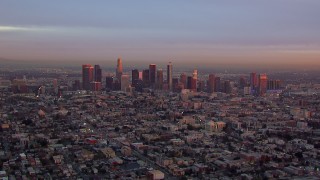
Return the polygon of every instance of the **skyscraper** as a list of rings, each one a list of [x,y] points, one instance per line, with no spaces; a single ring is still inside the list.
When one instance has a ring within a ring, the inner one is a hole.
[[[183,85],[183,88],[186,89],[187,87],[187,77],[185,73],[182,73],[180,76],[180,83],[184,84]]]
[[[162,89],[163,87],[163,70],[162,69],[158,69],[157,74],[157,78],[156,82],[157,86],[157,89]]]
[[[193,71],[193,75],[192,73],[194,79],[198,79],[198,73],[197,69],[194,69]]]
[[[83,89],[86,90],[91,90],[91,83],[93,80],[93,67],[89,64],[86,64],[82,65],[82,77]]]
[[[197,91],[197,79],[196,79],[192,77],[191,80],[191,88],[190,89],[195,92]]]
[[[191,82],[192,84],[192,76],[187,76],[187,89],[191,89],[192,87]]]
[[[179,78],[174,78],[172,79],[173,91],[176,92],[177,92],[178,85],[179,81]]]
[[[150,79],[149,80],[151,85],[154,86],[156,81],[156,65],[154,64],[150,64],[149,67],[149,77]]]
[[[53,87],[55,94],[58,92],[58,81],[59,80],[55,79],[53,81]],[[76,90],[78,90],[81,88],[79,87],[80,88]]]
[[[219,77],[215,77],[214,90],[216,92],[221,92],[221,78]]]
[[[257,94],[258,83],[258,79],[256,73],[252,72],[254,73],[250,73],[250,86],[252,94]]]
[[[135,87],[136,87],[137,83],[137,82],[139,79],[139,70],[137,69],[133,69],[132,72],[132,77],[131,75],[132,81],[132,86]]]
[[[215,89],[214,90],[215,86],[215,75],[213,74],[209,74],[208,82],[208,86],[207,89],[208,93],[213,93]]]
[[[145,69],[144,71],[143,69],[142,78],[143,82],[145,87],[149,87],[150,83],[149,79],[150,81],[150,77],[148,76],[150,76],[149,69]]]
[[[92,92],[93,91],[100,91],[102,87],[101,86],[101,82],[92,81],[90,84]]]
[[[172,90],[172,65],[170,61],[169,64],[167,66],[167,78],[168,88],[171,92]]]
[[[267,89],[270,90],[280,90],[281,88],[281,81],[279,80],[268,80]]]
[[[121,81],[121,77],[123,73],[122,59],[120,58],[118,58],[117,61],[116,78],[120,81]]]
[[[229,80],[225,80],[227,81],[224,81],[224,93],[230,94],[232,91],[232,89],[231,84]]]
[[[187,88],[191,90],[192,91],[196,91],[197,89],[196,83],[197,83],[196,79],[194,78],[192,77],[194,76],[188,76],[187,79]]]
[[[121,91],[127,92],[126,91],[128,90],[126,89],[130,87],[129,79],[129,75],[122,75],[121,78]]]
[[[260,74],[259,77],[259,89],[258,87],[259,91],[259,95],[262,96],[266,94],[267,90],[267,80],[268,82],[267,75],[265,74]]]
[[[102,71],[99,65],[95,65],[94,68],[94,81],[96,82],[100,82],[101,84],[102,80]]]
[[[106,86],[105,86],[107,90],[113,90],[114,88],[114,78],[111,76],[107,76],[106,79]]]
[[[81,85],[80,80],[75,80],[73,84],[72,83],[72,88],[74,91],[79,90],[81,89]],[[58,92],[58,87],[57,90]]]
[[[118,91],[122,90],[121,89],[121,81],[120,83],[121,79],[121,77],[119,80],[116,78],[113,83],[113,90]]]
[[[194,79],[196,85],[196,89],[197,89],[198,81],[198,73],[197,69],[194,69],[192,75],[193,80]]]
[[[197,91],[200,92],[204,92],[205,90],[205,81],[203,80],[198,80],[197,83]]]

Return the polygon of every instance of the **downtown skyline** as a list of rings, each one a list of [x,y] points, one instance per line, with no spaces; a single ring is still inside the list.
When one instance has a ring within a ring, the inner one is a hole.
[[[172,180],[199,179],[320,179],[320,22],[320,0],[201,0],[164,0],[160,1],[140,0],[136,1],[130,0],[54,0],[0,0],[0,179],[168,179]]]
[[[27,1],[29,2],[9,1],[1,1],[0,6],[0,59],[17,60],[23,62],[39,62],[43,64],[49,64],[53,61],[69,64],[89,61],[96,65],[102,62],[112,65],[116,57],[121,56],[130,64],[143,64],[147,62],[153,62],[157,64],[165,64],[171,60],[178,65],[190,66],[223,67],[242,67],[251,68],[255,67],[274,68],[317,69],[320,65],[320,38],[318,34],[320,27],[316,17],[320,15],[317,9],[320,2],[313,0],[302,1],[298,0],[289,1],[289,0],[257,2],[252,2],[245,0],[234,2],[205,1],[201,2],[185,1],[168,1],[156,2],[142,1],[136,2],[124,1],[120,2],[114,1],[89,3],[85,1],[52,1]]]

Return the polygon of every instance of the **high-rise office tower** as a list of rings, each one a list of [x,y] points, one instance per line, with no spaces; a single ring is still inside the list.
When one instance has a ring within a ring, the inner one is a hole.
[[[150,77],[149,81],[152,86],[154,86],[156,82],[156,65],[154,64],[150,64],[149,67],[149,79]]]
[[[213,74],[209,74],[208,82],[207,91],[209,93],[213,93],[215,90],[215,75]]]
[[[215,77],[214,90],[216,92],[221,92],[221,78],[219,77]]]
[[[12,82],[12,88],[11,86],[13,93],[27,93],[29,90],[26,80],[26,79],[21,80],[19,79],[14,79]]]
[[[172,78],[173,91],[176,92],[177,92],[178,85],[179,81],[179,78]]]
[[[101,84],[102,80],[102,71],[99,65],[95,65],[94,68],[94,81],[96,82],[100,82]]]
[[[191,89],[192,87],[191,82],[192,84],[192,76],[187,76],[187,89]]]
[[[194,79],[198,79],[198,72],[196,68],[195,70],[194,68],[193,73],[192,75]]]
[[[180,83],[182,83],[184,89],[188,88],[187,87],[187,75],[184,73],[183,72],[180,76]]]
[[[94,91],[100,91],[102,87],[101,84],[101,82],[92,81],[90,84],[91,84],[91,90]]]
[[[121,77],[123,73],[122,59],[120,58],[118,58],[117,61],[116,78],[120,81],[121,81]]]
[[[191,85],[191,89],[192,91],[197,92],[197,79],[196,79],[192,77]]]
[[[134,90],[138,92],[142,92],[144,87],[144,83],[143,83],[142,79],[139,78],[138,81],[137,79],[135,85]]]
[[[180,82],[178,82],[177,86],[175,88],[175,92],[181,93],[180,92],[184,89],[185,89],[184,85]]]
[[[53,81],[53,89],[55,94],[57,94],[58,90],[58,81],[59,80],[55,79]],[[76,90],[78,90],[81,88],[79,87],[80,88]]]
[[[113,86],[113,90],[118,91],[122,90],[121,89],[121,77],[118,81],[117,77],[114,81]]]
[[[170,61],[169,64],[167,66],[167,78],[168,88],[171,92],[172,90],[172,65]]]
[[[72,88],[74,91],[79,90],[81,89],[81,85],[80,80],[75,80],[73,84],[72,83]],[[58,90],[58,89],[57,88],[57,90]]]
[[[197,89],[197,84],[196,86],[197,80],[191,76],[188,76],[187,79],[187,88],[190,89],[190,90],[195,92]]]
[[[109,90],[113,90],[114,88],[114,78],[111,76],[107,76],[106,79],[106,89]]]
[[[163,70],[162,69],[158,69],[157,72],[157,78],[156,82],[157,86],[157,89],[162,89],[163,87]]]
[[[144,71],[143,69],[142,78],[143,82],[145,87],[149,87],[150,83],[149,79],[150,81],[150,78],[149,69],[145,69]]]
[[[253,72],[254,73],[250,73],[250,86],[252,94],[256,94],[257,93],[258,83],[258,79],[257,74]]]
[[[129,75],[122,75],[121,78],[121,91],[127,92],[126,91],[128,90],[126,89],[130,87],[129,79]]]
[[[197,82],[195,82],[196,84],[196,88],[197,90],[198,80],[198,73],[197,69],[194,69],[192,75],[193,79]]]
[[[224,93],[230,94],[232,91],[232,89],[231,84],[229,80],[225,80],[227,81],[224,81]]]
[[[143,76],[143,71],[139,71],[139,79],[142,80]]]
[[[281,81],[279,80],[268,80],[267,89],[270,90],[280,90],[281,88]]]
[[[267,80],[268,82],[267,75],[265,74],[260,74],[259,77],[259,87],[258,85],[259,95],[261,96],[265,95],[267,91]]]
[[[203,80],[198,80],[197,83],[197,91],[200,92],[204,92],[205,90],[205,81]]]
[[[132,86],[135,87],[136,87],[137,84],[139,79],[139,70],[138,69],[134,69],[133,71],[132,69]]]
[[[86,64],[82,65],[82,77],[83,89],[86,90],[91,90],[91,84],[90,84],[93,80],[93,70],[94,68],[89,64]]]

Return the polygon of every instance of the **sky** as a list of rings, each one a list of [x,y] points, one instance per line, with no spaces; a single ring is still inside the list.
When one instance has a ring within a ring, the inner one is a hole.
[[[273,67],[320,68],[320,0],[163,0],[159,1],[143,0],[97,0],[93,1],[85,0],[30,0],[26,1],[16,0],[0,0],[0,59],[48,63],[58,62],[71,63],[77,63],[116,62],[117,57],[122,57],[124,63],[166,63],[170,61],[179,64],[194,66],[239,66],[254,67],[258,66]]]

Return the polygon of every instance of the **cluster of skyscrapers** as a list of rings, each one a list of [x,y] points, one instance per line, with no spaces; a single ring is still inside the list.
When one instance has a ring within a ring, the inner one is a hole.
[[[147,89],[160,90],[176,92],[181,92],[184,88],[194,92],[198,91],[211,93],[218,92],[228,93],[229,94],[233,92],[235,86],[245,94],[248,94],[262,96],[266,94],[268,90],[276,90],[281,89],[280,80],[269,80],[266,74],[251,73],[249,83],[245,77],[240,77],[239,82],[235,84],[229,80],[222,81],[221,78],[213,74],[209,74],[206,81],[198,79],[198,72],[195,68],[190,76],[182,72],[179,76],[173,77],[173,67],[171,62],[167,63],[166,75],[166,80],[164,77],[164,73],[162,69],[157,69],[157,64],[150,64],[148,69],[140,71],[134,68],[131,72],[131,82],[129,74],[123,73],[123,68],[122,59],[118,57],[115,76],[107,76],[106,79],[105,86],[106,90],[111,90],[129,92],[133,91],[133,90],[141,92]],[[99,65],[92,66],[87,64],[82,66],[82,79],[83,89],[86,90],[99,91],[102,87],[102,73]]]
[[[107,90],[111,90],[132,91],[130,90],[134,89],[137,91],[141,91],[145,88],[149,88],[162,90],[163,89],[172,90],[172,65],[170,62],[167,66],[167,79],[166,84],[164,80],[163,70],[161,69],[157,69],[157,68],[156,64],[150,64],[148,69],[142,70],[144,71],[140,71],[137,69],[133,69],[131,72],[131,84],[130,82],[130,78],[128,74],[124,74],[123,71],[122,61],[119,57],[117,61],[116,76],[107,76],[106,79],[106,88]]]
[[[256,73],[251,73],[250,76],[250,86],[251,92],[252,94],[263,95],[267,92],[267,83],[268,79],[266,74],[259,74],[258,77]]]
[[[148,69],[143,70],[140,74],[139,69],[136,69],[132,70],[132,87],[133,87],[140,91],[144,88],[160,89],[158,90],[160,90],[164,88],[164,77],[163,70],[161,69],[157,69],[156,64],[150,64]],[[172,89],[172,65],[170,62],[167,66],[167,80],[165,86],[168,90]]]
[[[84,64],[83,66],[82,64],[82,87],[84,90],[99,91],[101,90],[102,86],[102,71],[99,65],[95,65],[94,68],[92,65],[88,64]],[[76,81],[75,84],[78,84]]]
[[[265,95],[269,89],[270,91],[274,90],[278,90],[281,89],[281,81],[279,80],[268,80],[268,78],[266,74],[261,74],[257,75],[256,73],[251,73],[250,76],[250,90],[252,95]]]

